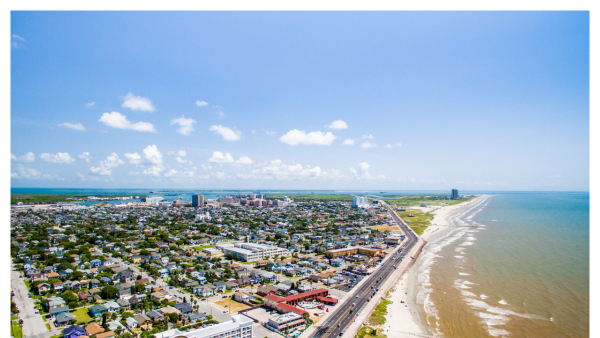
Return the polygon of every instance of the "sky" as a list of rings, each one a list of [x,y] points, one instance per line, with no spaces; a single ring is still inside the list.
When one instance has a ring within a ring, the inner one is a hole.
[[[280,189],[464,190],[589,191],[589,12],[99,12],[16,12],[11,13],[11,187],[102,188]]]

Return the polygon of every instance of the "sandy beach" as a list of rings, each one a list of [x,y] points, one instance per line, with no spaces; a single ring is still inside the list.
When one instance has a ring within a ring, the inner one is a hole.
[[[398,282],[394,290],[390,292],[389,298],[392,302],[387,309],[386,322],[383,327],[383,332],[389,337],[406,337],[406,338],[418,336],[423,337],[432,336],[423,322],[416,301],[416,271],[414,264],[401,278]],[[465,206],[478,200],[482,196],[470,201],[451,206],[446,206],[433,210],[434,217],[431,224],[421,236],[424,240],[429,241],[447,230],[452,226],[448,219],[449,216]]]

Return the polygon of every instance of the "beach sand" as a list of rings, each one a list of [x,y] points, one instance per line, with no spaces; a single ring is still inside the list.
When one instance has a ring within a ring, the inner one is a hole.
[[[394,291],[390,291],[389,298],[393,303],[387,306],[386,322],[383,326],[383,333],[390,337],[411,338],[416,336],[425,337],[429,336],[433,337],[424,324],[416,301],[417,290],[416,289],[416,269],[414,264],[401,278],[398,282]],[[427,241],[431,240],[452,227],[451,223],[448,219],[452,214],[465,206],[478,200],[482,196],[470,201],[451,206],[447,206],[439,208],[432,212],[434,216],[430,226],[427,228],[421,237]]]

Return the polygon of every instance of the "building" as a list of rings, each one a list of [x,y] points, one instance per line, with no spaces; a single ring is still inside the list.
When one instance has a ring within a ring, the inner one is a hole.
[[[292,329],[301,325],[304,325],[305,321],[302,315],[292,312],[288,312],[288,313],[270,318],[269,319],[266,326],[270,329],[274,331],[278,331],[283,332]]]
[[[216,338],[220,337],[235,338],[252,338],[253,334],[253,326],[254,320],[241,314],[231,315],[232,320],[212,326],[198,329],[187,332],[182,332],[177,329],[173,329],[155,334],[154,335],[155,338]]]
[[[230,253],[238,259],[247,262],[253,262],[266,259],[277,256],[291,256],[290,252],[287,249],[275,246],[251,243],[237,243],[233,244],[217,244],[216,247],[222,250],[226,255]]]
[[[159,202],[163,200],[165,198],[158,196],[153,196],[151,197],[147,197],[141,198],[141,202],[151,202],[149,203],[155,202]]]
[[[195,207],[203,207],[204,205],[204,196],[201,194],[196,194],[192,195],[192,206]]]
[[[355,208],[360,208],[365,207],[368,205],[368,201],[366,196],[355,196],[352,200],[352,207]]]
[[[373,257],[377,255],[381,252],[381,249],[372,248],[358,247],[352,247],[348,248],[330,250],[326,251],[325,256],[329,258],[333,258],[341,256],[347,256],[355,254],[359,254]]]
[[[450,199],[454,200],[459,199],[458,190],[456,189],[452,189],[451,191],[451,195]]]

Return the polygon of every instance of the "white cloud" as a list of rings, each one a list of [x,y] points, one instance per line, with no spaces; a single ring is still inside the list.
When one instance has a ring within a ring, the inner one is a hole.
[[[374,137],[370,134],[368,135],[363,135],[362,138],[365,139],[374,139]]]
[[[177,170],[173,169],[172,168],[169,172],[165,173],[164,177],[165,176],[166,177],[170,177],[176,174],[177,172]]]
[[[122,107],[131,109],[134,111],[145,111],[152,112],[156,109],[152,104],[151,100],[147,98],[139,96],[135,96],[133,93],[129,93],[124,97],[124,101]]]
[[[95,102],[89,102],[91,103],[86,103],[85,106],[86,107],[90,108],[91,107],[95,105],[97,103]]]
[[[142,157],[137,153],[127,153],[123,156],[129,160],[129,163],[137,165],[141,163]]]
[[[223,154],[223,153],[219,151],[215,151],[212,156],[208,159],[209,162],[222,163],[232,163],[235,161],[234,160],[230,153]]]
[[[159,165],[159,166],[163,164],[163,159],[162,161],[163,156],[161,152],[158,149],[156,145],[148,145],[143,151],[144,158],[150,163],[155,165]]]
[[[359,168],[361,172],[361,174],[360,174],[353,168],[352,167],[349,169],[352,176],[357,179],[385,179],[384,175],[375,176],[377,177],[371,175],[368,171],[370,167],[370,165],[366,162],[362,162],[359,164]]]
[[[152,166],[146,169],[141,173],[148,176],[160,176],[160,172],[164,170],[165,168],[161,166],[155,165]]]
[[[266,131],[265,133],[270,136],[276,136],[277,133],[274,131]]]
[[[184,150],[179,150],[177,153],[178,156],[183,157],[187,156],[186,151]]]
[[[233,141],[240,140],[242,135],[241,132],[232,130],[232,129],[219,125],[214,125],[210,126],[209,131],[213,131],[219,134],[224,138],[222,139],[229,141]]]
[[[44,161],[46,162],[59,163],[71,163],[75,161],[75,159],[71,157],[68,153],[59,153],[61,152],[54,154],[48,153],[44,153],[40,154],[40,158]]]
[[[17,172],[15,173],[11,173],[11,178],[35,179],[39,179],[41,175],[41,173],[35,169],[29,168],[24,167],[22,164],[18,164],[17,167]]]
[[[178,156],[177,158],[176,156],[176,161],[181,164],[185,164],[187,163],[191,164],[191,161],[184,159],[183,158]]]
[[[105,176],[109,176],[112,174],[112,170],[125,162],[119,158],[119,156],[115,153],[113,153],[107,157],[107,159],[100,162],[98,167],[90,167],[90,171],[95,174]]]
[[[355,140],[353,139],[347,138],[349,139],[344,140],[341,145],[344,146],[351,146],[355,144]]]
[[[179,118],[172,119],[170,123],[171,125],[176,124],[180,126],[177,130],[177,132],[183,135],[187,136],[191,134],[194,131],[193,124],[197,122],[191,118],[187,118],[187,119],[183,116]]]
[[[59,175],[53,175],[46,174],[42,175],[42,178],[48,180],[53,180],[64,181],[65,179],[58,176]]]
[[[397,147],[401,147],[403,145],[400,143],[396,143],[392,144],[388,144],[387,143],[386,148],[392,149],[391,148]]]
[[[296,179],[301,179],[316,178],[325,176],[328,174],[320,169],[319,165],[314,167],[308,166],[304,167],[300,164],[287,165],[278,159],[273,161],[260,168],[253,170],[254,178],[263,179],[291,180]]]
[[[219,111],[215,112],[217,116],[219,119],[223,119],[225,116],[224,112],[222,111]]]
[[[253,160],[251,158],[247,157],[240,157],[235,163],[244,165],[248,165],[253,163]]]
[[[19,48],[24,47],[23,41],[24,43],[25,41],[25,39],[17,35],[14,34],[10,37],[12,38],[11,45],[14,48]]]
[[[326,125],[327,128],[337,130],[347,129],[348,127],[347,123],[345,121],[341,120],[335,120],[337,121],[333,121],[330,125]]]
[[[88,152],[83,152],[82,154],[78,155],[78,159],[79,158],[86,162],[87,163],[91,162],[90,161],[90,153]]]
[[[14,156],[16,155],[11,154],[11,159],[17,162],[25,162],[29,163],[31,162],[35,162],[35,154],[31,152],[29,152],[25,154],[18,157]]]
[[[60,127],[64,127],[81,131],[85,131],[85,130],[84,126],[80,123],[76,123],[76,124],[66,122],[58,125]]]
[[[208,102],[197,100],[195,104],[196,104],[197,107],[203,107],[208,105]]]
[[[282,142],[292,146],[295,146],[299,144],[312,145],[331,145],[336,137],[330,132],[324,133],[320,131],[316,131],[307,133],[296,129],[293,129],[278,139]]]
[[[127,120],[126,116],[121,114],[118,112],[113,112],[109,113],[105,112],[101,117],[99,121],[110,127],[121,129],[125,129],[137,131],[142,132],[151,132],[155,133],[156,131],[154,127],[151,123],[145,122],[132,122]]]
[[[362,143],[361,148],[371,148],[376,147],[376,144],[369,141],[366,141]]]

